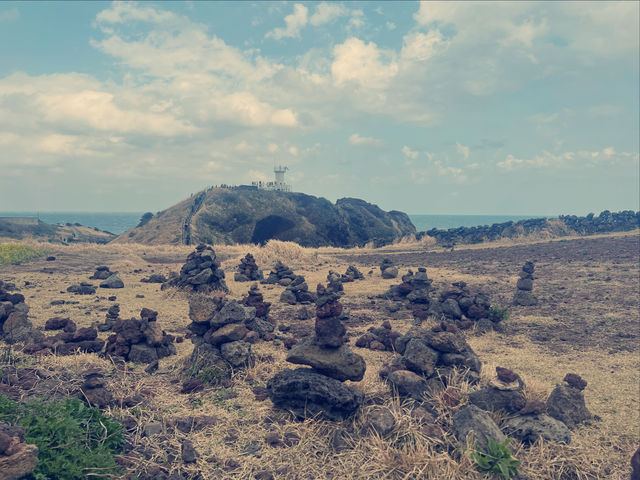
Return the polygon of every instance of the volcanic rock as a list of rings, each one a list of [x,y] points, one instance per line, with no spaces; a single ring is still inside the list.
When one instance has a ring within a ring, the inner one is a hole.
[[[220,263],[213,249],[206,245],[200,244],[196,248],[187,258],[185,263],[182,267],[179,275],[171,279],[161,287],[164,288],[171,286],[191,292],[209,293],[215,291],[228,292],[224,272],[220,268]]]

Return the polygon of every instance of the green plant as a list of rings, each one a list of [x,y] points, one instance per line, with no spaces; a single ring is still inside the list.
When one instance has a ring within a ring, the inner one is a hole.
[[[32,259],[44,255],[45,252],[25,245],[13,243],[6,243],[4,244],[0,244],[0,265],[8,265]]]
[[[487,448],[483,449],[476,445],[476,451],[471,453],[470,457],[476,464],[476,466],[480,472],[492,473],[505,480],[509,480],[514,476],[518,476],[518,467],[521,462],[514,458],[508,447],[511,440],[508,438],[502,443],[495,441],[492,437],[487,437]]]
[[[15,402],[0,394],[0,421],[20,424],[25,430],[25,442],[39,446],[38,463],[31,477],[36,480],[79,480],[88,478],[111,478],[122,471],[115,461],[114,454],[119,453],[124,443],[124,436],[121,424],[110,418],[105,416],[95,407],[89,407],[79,399],[74,398],[51,402],[32,400],[25,404]]]
[[[506,307],[502,307],[495,305],[489,308],[488,313],[488,317],[491,321],[496,322],[504,321],[505,323],[509,319],[508,308]]]

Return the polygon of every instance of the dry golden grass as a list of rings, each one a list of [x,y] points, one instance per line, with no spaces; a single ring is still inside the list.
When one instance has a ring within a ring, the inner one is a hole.
[[[366,393],[367,405],[352,419],[339,423],[317,420],[295,421],[285,412],[276,411],[269,400],[257,402],[251,387],[264,384],[278,371],[292,367],[285,361],[286,351],[275,343],[259,343],[253,346],[258,362],[248,370],[235,372],[232,387],[207,389],[190,395],[180,395],[180,363],[191,354],[192,345],[189,341],[177,344],[178,356],[162,359],[157,374],[145,375],[143,366],[133,366],[122,373],[110,362],[92,355],[26,358],[28,364],[45,369],[60,380],[60,395],[79,383],[79,375],[88,367],[101,367],[117,400],[140,393],[146,400],[134,408],[111,407],[107,412],[117,418],[135,416],[139,426],[130,434],[130,441],[149,456],[129,455],[139,472],[160,464],[175,472],[199,473],[206,479],[251,479],[262,470],[272,471],[276,479],[480,479],[466,450],[457,445],[451,436],[429,437],[411,412],[410,405],[393,397],[378,375],[379,367],[393,358],[393,353],[356,349],[368,362],[364,380],[350,384]],[[532,340],[526,333],[490,334],[481,337],[469,336],[468,341],[483,361],[483,382],[490,378],[497,364],[517,371],[527,384],[527,397],[543,400],[568,372],[577,372],[590,383],[584,392],[588,408],[603,419],[575,430],[571,446],[541,442],[529,448],[514,443],[514,454],[521,462],[521,476],[530,480],[628,479],[628,460],[640,441],[638,405],[639,364],[637,350],[609,352],[598,347],[556,350]],[[189,322],[187,297],[174,289],[161,291],[159,285],[139,282],[144,275],[177,271],[193,247],[180,246],[110,245],[82,245],[58,246],[46,244],[47,249],[59,259],[51,264],[42,260],[2,269],[2,279],[19,284],[28,279],[33,285],[22,289],[31,308],[30,316],[35,326],[42,326],[47,318],[57,315],[70,316],[80,327],[103,321],[109,303],[105,296],[116,294],[123,318],[137,316],[143,306],[159,311],[158,322],[170,333],[181,335]],[[374,253],[381,250],[307,249],[285,242],[270,242],[264,247],[246,245],[214,247],[224,260],[231,298],[242,298],[252,283],[236,283],[232,277],[240,258],[250,251],[266,273],[278,258],[306,277],[310,290],[325,280],[329,269],[343,273],[347,265],[334,256],[343,253]],[[414,322],[406,309],[390,315],[379,298],[372,305],[368,297],[382,293],[400,280],[382,280],[378,265],[358,265],[366,279],[346,284],[343,302],[353,317],[371,319],[353,323],[348,330],[355,336],[389,318],[395,330],[405,332]],[[515,280],[512,274],[495,277],[493,272],[472,276],[453,264],[427,270],[438,288],[461,279],[473,285],[492,284],[498,298],[510,298]],[[97,296],[73,296],[63,292],[69,284],[87,280],[96,266],[103,263],[118,271],[127,288],[113,291],[99,290]],[[398,424],[387,438],[360,433],[369,409],[378,404],[389,406]],[[559,328],[571,320],[525,310],[514,310],[509,321],[514,326],[533,324]],[[266,300],[274,303],[271,315],[281,323],[293,325],[297,308],[278,304],[282,286],[260,285]],[[472,387],[455,377],[451,387],[460,393],[462,404],[449,408],[440,394],[431,400],[447,429],[452,413],[467,401],[465,397]],[[186,434],[174,428],[177,418],[215,416],[216,422]],[[180,463],[180,442],[186,438],[191,440],[201,456],[193,466]],[[336,453],[330,444],[336,428],[351,432],[351,449]],[[271,447],[265,440],[266,434],[298,436],[300,441],[289,447]],[[624,307],[607,303],[605,298],[597,301],[607,306],[609,322],[627,314]],[[145,438],[141,430],[149,422],[162,422],[164,434]],[[385,254],[402,251],[424,251],[425,245],[403,244],[382,249]],[[566,274],[587,275],[584,265],[568,264]],[[601,289],[600,283],[586,284],[577,277],[571,288]],[[50,306],[51,299],[78,300],[78,305]],[[606,288],[629,289],[630,285],[614,278]],[[246,452],[251,445],[259,447],[258,456]],[[616,265],[637,272],[638,264]],[[58,268],[53,275],[41,270],[47,267]],[[506,417],[494,414],[499,423]],[[566,296],[574,303],[582,299]]]

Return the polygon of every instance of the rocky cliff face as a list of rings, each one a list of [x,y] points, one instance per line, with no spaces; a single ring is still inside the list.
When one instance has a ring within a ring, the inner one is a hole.
[[[147,223],[122,234],[116,242],[135,242],[151,244],[168,243],[203,242],[212,244],[265,243],[271,239],[295,242],[303,246],[315,247],[324,246],[350,247],[373,242],[377,245],[387,244],[400,237],[417,233],[407,214],[398,211],[386,212],[377,206],[358,199],[344,198],[333,204],[326,199],[299,193],[290,193],[260,190],[239,187],[231,189],[215,188],[192,197],[193,201],[184,201],[151,218]]]

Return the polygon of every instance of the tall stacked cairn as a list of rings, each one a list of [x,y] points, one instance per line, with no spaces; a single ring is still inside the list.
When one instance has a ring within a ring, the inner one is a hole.
[[[228,292],[228,288],[224,279],[225,275],[224,271],[220,268],[220,261],[218,260],[214,251],[210,246],[201,244],[196,247],[196,250],[189,255],[178,276],[170,280],[162,286],[163,290],[166,286],[173,286],[190,292],[207,293],[219,290],[219,291]]]
[[[343,383],[347,380],[356,382],[362,380],[366,367],[364,359],[350,350],[346,343],[346,329],[340,320],[343,308],[338,295],[319,284],[317,288],[315,334],[314,336],[294,346],[290,351],[286,359],[290,363],[310,366],[311,368],[286,369],[276,374],[267,384],[268,394],[275,406],[292,412],[299,418],[306,418],[318,415],[330,420],[341,420],[350,416],[363,404],[364,393]]]
[[[534,276],[533,277],[534,269],[534,265],[531,261],[527,261],[523,266],[516,285],[517,289],[513,299],[513,304],[521,306],[532,306],[537,304],[538,300],[532,293]]]
[[[263,280],[263,272],[258,267],[256,263],[255,259],[251,253],[247,253],[245,257],[241,259],[241,261],[237,268],[237,271],[234,276],[234,280],[238,282],[258,281]]]

